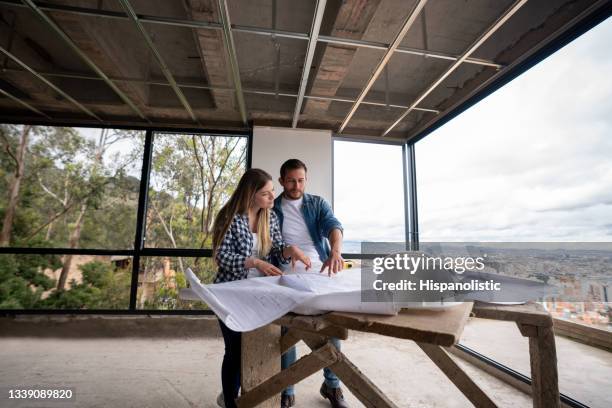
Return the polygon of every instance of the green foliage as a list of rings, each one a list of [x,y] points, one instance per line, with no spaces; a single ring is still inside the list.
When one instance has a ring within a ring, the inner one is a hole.
[[[93,261],[80,266],[83,278],[83,282],[79,285],[73,278],[69,290],[59,291],[54,291],[44,302],[44,308],[83,309],[126,309],[129,305],[129,291],[131,275],[131,270],[120,269],[114,270],[111,264],[105,262]]]
[[[41,247],[129,249],[134,245],[144,138],[143,131],[128,131],[35,126],[30,130],[21,181],[11,229],[10,246],[27,247]],[[210,230],[216,214],[233,190],[245,167],[246,145],[245,139],[177,134],[159,134],[155,136],[147,221],[146,245],[150,247],[191,248],[205,248],[210,246]],[[128,308],[131,268],[116,270],[111,262],[101,259],[80,266],[83,273],[83,283],[68,282],[63,290],[55,290],[56,283],[42,272],[48,269],[55,271],[62,269],[62,258],[33,255],[0,255],[0,308],[32,308],[111,309]],[[18,125],[0,125],[0,220],[4,220],[7,211],[9,186],[16,176],[17,163],[13,154],[17,149],[25,127]],[[155,308],[184,308],[199,307],[176,300],[176,291],[186,285],[182,264],[177,264],[174,259],[175,288],[169,287],[163,279],[157,285],[154,296],[142,303]],[[204,282],[211,282],[216,271],[209,259],[195,259],[192,267]],[[141,262],[141,268],[156,268],[155,263]]]
[[[4,254],[0,256],[0,309],[32,309],[38,307],[41,298],[42,292],[53,287],[55,282],[42,273],[43,268],[50,266],[55,268],[62,265],[56,256],[29,255]]]

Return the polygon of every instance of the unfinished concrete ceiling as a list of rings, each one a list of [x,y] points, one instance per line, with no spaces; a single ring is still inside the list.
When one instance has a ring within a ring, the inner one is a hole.
[[[0,119],[23,122],[163,126],[190,128],[244,129],[252,125],[291,126],[332,130],[341,134],[391,139],[411,139],[437,122],[538,51],[561,38],[590,17],[610,9],[610,1],[564,0],[237,0],[86,0],[68,1],[0,0]]]

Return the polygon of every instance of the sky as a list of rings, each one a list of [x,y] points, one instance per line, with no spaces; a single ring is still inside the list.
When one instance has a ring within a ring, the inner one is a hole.
[[[404,203],[402,150],[401,146],[341,141],[334,141],[334,211],[344,228],[344,241],[404,241]],[[363,164],[358,167],[356,163]]]
[[[426,137],[416,144],[417,177],[420,241],[609,241],[612,237],[612,80],[608,77],[612,71],[612,55],[609,44],[612,33],[612,19],[608,19]],[[335,174],[335,209],[345,226],[345,239],[350,240],[402,240],[404,231],[401,151],[399,147],[336,141],[334,146]],[[360,169],[350,165],[357,162],[368,163]]]
[[[109,146],[105,155],[103,158],[106,168],[118,163],[116,163],[116,159],[122,162],[127,158],[129,153],[136,147],[140,149],[144,150],[144,144],[137,140],[131,138],[126,140],[121,140]],[[87,139],[98,143],[102,129],[98,128],[75,128],[79,133]],[[125,168],[126,173],[131,176],[140,179],[142,166],[142,158],[135,161],[134,164]],[[144,131],[141,133],[144,135]]]

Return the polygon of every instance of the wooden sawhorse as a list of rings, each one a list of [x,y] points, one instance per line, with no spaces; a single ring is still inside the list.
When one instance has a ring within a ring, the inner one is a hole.
[[[348,329],[373,333],[415,341],[424,352],[476,407],[496,407],[494,403],[450,357],[442,347],[449,347],[455,344],[459,338],[472,309],[472,303],[468,302],[439,311],[421,309],[403,310],[396,316],[386,316],[366,314],[334,312],[319,316],[304,316],[289,314],[273,323],[278,327],[270,325],[252,332],[243,333],[242,376],[242,394],[237,401],[238,407],[278,407],[280,392],[289,385],[297,383],[328,366],[352,393],[367,407],[377,408],[396,407],[394,403],[343,354],[329,342],[329,337],[348,338]],[[304,341],[312,351],[287,369],[280,371],[280,354],[300,341]],[[279,340],[280,330],[278,324],[290,328]]]

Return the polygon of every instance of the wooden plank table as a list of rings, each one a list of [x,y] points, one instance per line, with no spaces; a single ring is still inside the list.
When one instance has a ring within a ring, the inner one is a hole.
[[[396,316],[387,316],[334,312],[319,316],[304,316],[289,314],[270,325],[251,332],[244,332],[242,338],[242,395],[238,400],[239,407],[279,407],[279,393],[290,384],[294,384],[326,367],[330,367],[362,403],[368,407],[395,407],[373,383],[354,366],[347,357],[328,342],[330,337],[348,339],[348,329],[413,340],[476,407],[495,407],[495,403],[474,383],[448,355],[442,347],[449,347],[455,344],[460,337],[471,311],[475,317],[515,322],[522,335],[529,338],[533,404],[534,408],[556,408],[560,406],[556,352],[552,317],[540,304],[533,302],[521,305],[494,305],[477,302],[464,304],[443,311],[403,310]],[[286,370],[280,371],[280,355],[299,341],[304,341],[313,351]],[[181,289],[180,298],[190,300],[201,300],[189,289]],[[280,337],[280,325],[290,328],[286,334]]]

